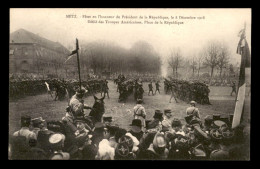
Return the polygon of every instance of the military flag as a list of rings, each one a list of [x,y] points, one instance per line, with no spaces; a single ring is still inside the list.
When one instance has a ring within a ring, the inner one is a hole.
[[[249,68],[250,68],[250,53],[248,44],[246,40],[245,29],[246,31],[246,24],[244,28],[239,33],[240,39],[237,48],[237,54],[241,55],[240,72],[239,76],[238,89],[234,114],[232,125],[232,129],[233,128],[237,127],[240,123],[241,121],[241,117],[243,116],[244,110],[245,94],[246,88],[246,69]]]
[[[65,63],[70,59],[72,58],[74,54],[76,54],[78,49],[76,49],[72,51],[71,54],[67,55],[69,56],[64,63]]]

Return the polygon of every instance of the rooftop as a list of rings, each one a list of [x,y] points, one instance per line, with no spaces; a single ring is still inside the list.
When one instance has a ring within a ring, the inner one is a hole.
[[[70,51],[58,42],[54,42],[45,38],[41,37],[40,36],[28,31],[24,29],[20,29],[16,31],[11,33],[10,36],[10,43],[16,43],[14,44],[21,43],[33,43],[38,44],[45,47],[53,50],[62,52],[67,53],[71,52]]]

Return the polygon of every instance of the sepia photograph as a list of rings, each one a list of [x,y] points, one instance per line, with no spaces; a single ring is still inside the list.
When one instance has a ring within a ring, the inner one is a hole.
[[[251,43],[252,9],[248,8],[9,8],[9,85],[8,160],[156,160],[250,161],[251,101]]]

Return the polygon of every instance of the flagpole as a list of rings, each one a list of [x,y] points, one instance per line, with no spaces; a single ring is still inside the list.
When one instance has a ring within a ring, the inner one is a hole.
[[[81,82],[80,69],[79,55],[78,52],[79,49],[78,44],[78,40],[76,37],[76,45],[77,57],[78,67],[79,81],[79,85],[81,91]]]

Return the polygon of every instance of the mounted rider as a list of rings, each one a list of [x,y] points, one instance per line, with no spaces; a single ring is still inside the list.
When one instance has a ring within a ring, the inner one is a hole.
[[[92,108],[85,104],[83,98],[85,94],[85,93],[89,92],[83,87],[80,88],[82,89],[77,89],[76,92],[76,94],[72,96],[71,100],[70,98],[69,106],[67,107],[67,111],[65,117],[64,116],[62,120],[65,121],[72,123],[74,123],[74,119],[79,118],[84,118],[85,114],[84,113],[84,109],[92,109]]]

